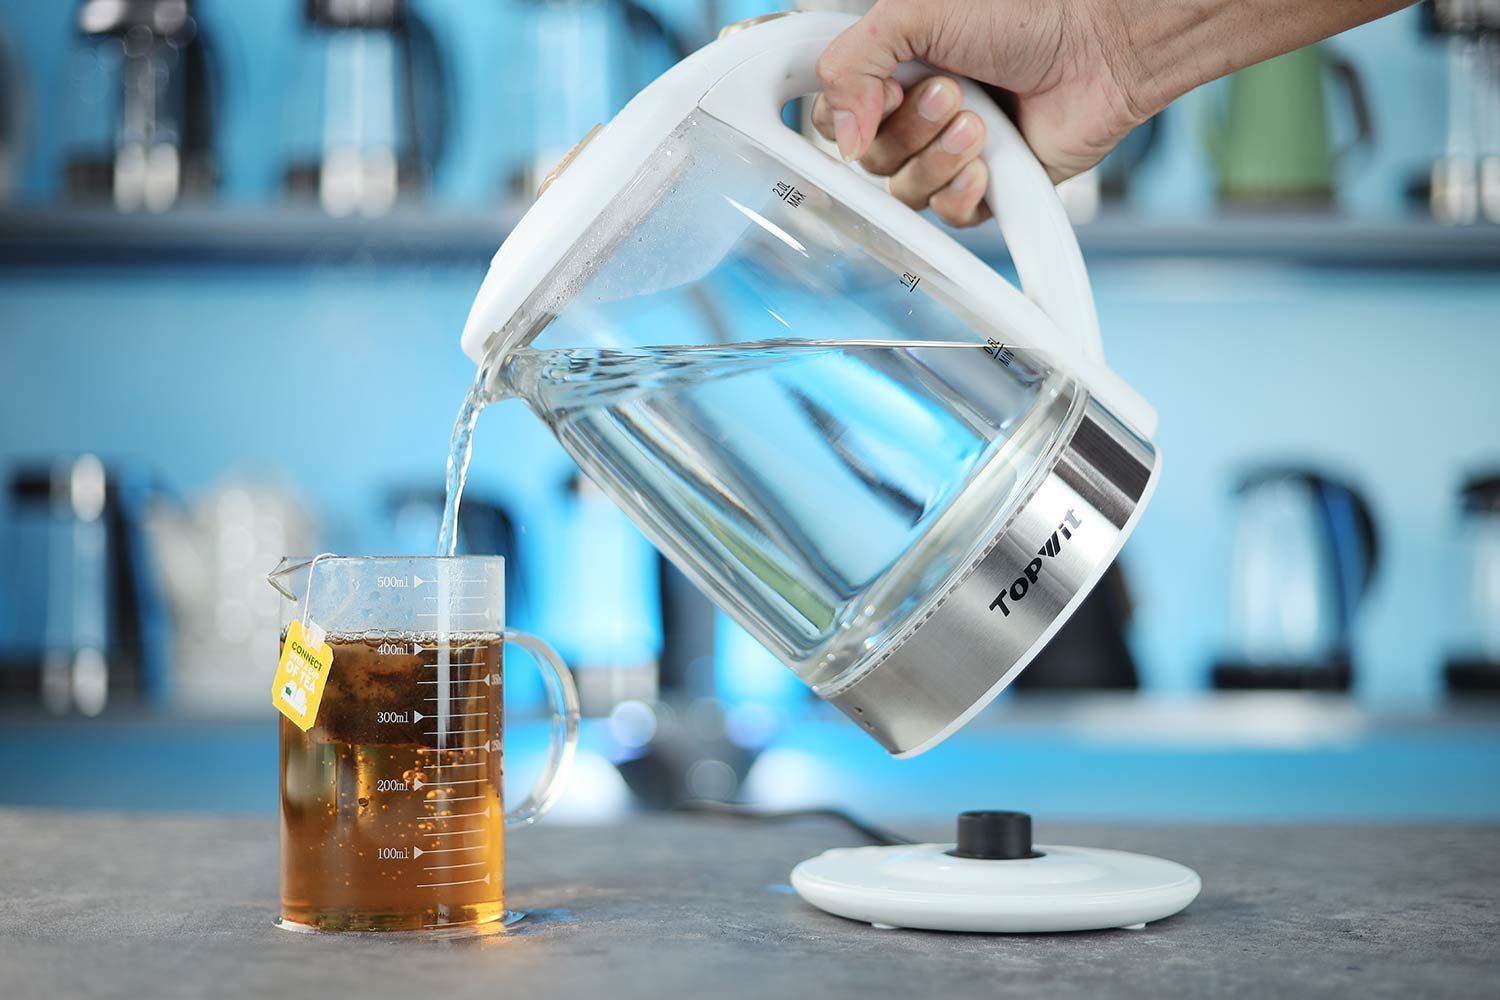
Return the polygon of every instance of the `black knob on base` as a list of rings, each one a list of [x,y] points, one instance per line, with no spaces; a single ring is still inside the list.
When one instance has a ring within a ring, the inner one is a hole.
[[[960,814],[958,821],[956,848],[945,853],[958,858],[990,860],[1015,860],[1041,857],[1042,853],[1033,851],[1031,821],[1029,814],[1011,811],[971,811]]]

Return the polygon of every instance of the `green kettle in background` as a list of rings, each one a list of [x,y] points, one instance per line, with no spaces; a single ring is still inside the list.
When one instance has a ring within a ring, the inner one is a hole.
[[[1205,121],[1205,138],[1222,204],[1235,207],[1276,208],[1325,208],[1332,204],[1336,164],[1346,153],[1373,141],[1373,123],[1362,83],[1353,65],[1319,45],[1311,45],[1240,70],[1229,78],[1227,100]],[[1324,81],[1331,75],[1346,91],[1355,129],[1353,140],[1335,150],[1324,99]]]

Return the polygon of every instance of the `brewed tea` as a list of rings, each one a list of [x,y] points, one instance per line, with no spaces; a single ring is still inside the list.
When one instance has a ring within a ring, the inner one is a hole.
[[[327,635],[334,657],[317,722],[307,733],[281,718],[282,921],[322,930],[402,930],[494,922],[503,918],[504,812],[502,797],[502,637],[489,632],[430,633],[378,632]]]

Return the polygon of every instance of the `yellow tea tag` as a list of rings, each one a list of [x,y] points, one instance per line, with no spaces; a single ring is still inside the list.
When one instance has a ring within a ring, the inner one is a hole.
[[[272,704],[305,733],[315,722],[334,654],[321,629],[314,624],[306,628],[300,620],[293,620],[289,625],[272,688]]]

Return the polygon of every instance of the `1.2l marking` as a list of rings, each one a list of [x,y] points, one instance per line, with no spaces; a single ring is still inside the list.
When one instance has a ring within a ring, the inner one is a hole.
[[[1005,366],[1010,367],[1015,357],[1012,349],[991,338],[986,340],[985,353]]]

